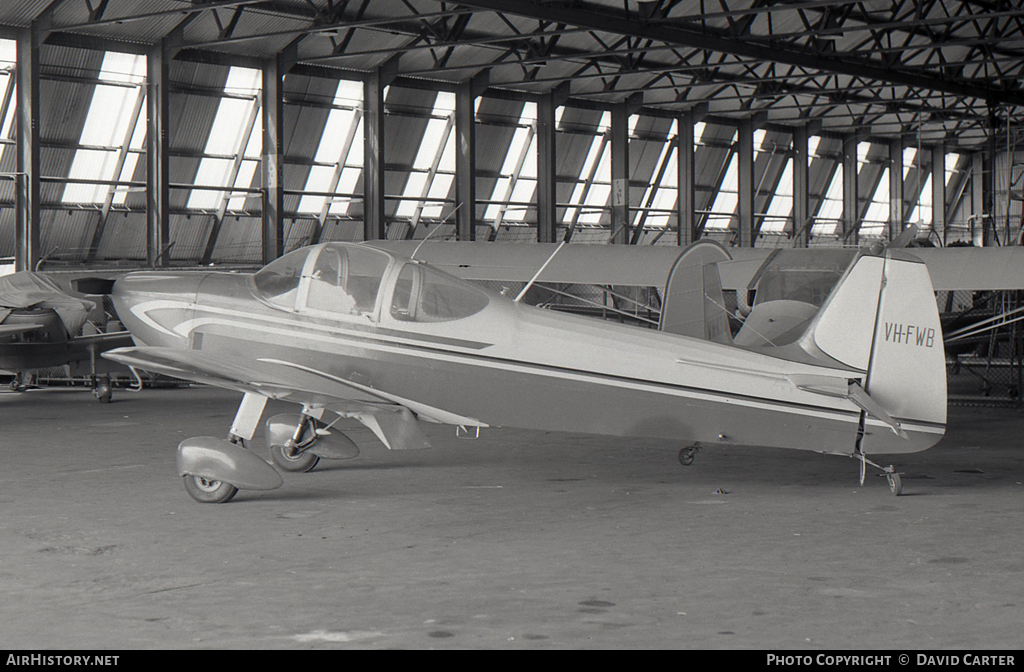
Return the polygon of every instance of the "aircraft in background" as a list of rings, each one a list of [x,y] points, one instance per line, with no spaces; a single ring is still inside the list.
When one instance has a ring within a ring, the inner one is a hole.
[[[867,455],[923,451],[944,435],[946,411],[945,367],[938,314],[926,266],[903,252],[859,253],[804,330],[769,321],[748,342],[728,330],[716,265],[706,263],[709,248],[703,246],[673,263],[681,287],[678,319],[662,314],[662,329],[643,329],[535,308],[521,301],[528,286],[514,299],[461,280],[426,263],[364,244],[324,243],[288,253],[255,273],[137,271],[117,279],[111,294],[118,314],[132,334],[137,346],[111,350],[103,356],[129,366],[235,390],[244,394],[227,438],[195,437],[180,443],[176,462],[187,492],[199,502],[224,502],[243,489],[273,489],[283,484],[279,472],[245,446],[255,435],[268,398],[296,403],[302,412],[269,418],[266,434],[273,462],[286,471],[309,471],[322,457],[351,458],[359,449],[335,426],[343,418],[355,419],[370,429],[390,450],[428,447],[420,422],[444,423],[478,435],[482,427],[509,427],[679,441],[684,464],[703,446],[770,446],[837,454],[859,459],[862,484],[867,463],[883,470],[895,495],[902,491],[899,473],[870,461]]]
[[[550,258],[558,243],[513,243],[454,241],[388,241],[366,243],[408,257],[415,249],[417,258],[460,278],[477,281],[528,282],[545,261],[551,258],[538,281],[553,283],[664,287],[671,269],[687,248],[669,245],[612,245],[572,243]],[[935,291],[1024,289],[1024,247],[976,247],[912,248],[912,254],[926,263]],[[729,257],[717,263],[723,289],[745,292],[756,289],[760,277],[769,266],[796,271],[812,271],[818,268],[838,278],[859,251],[853,248],[724,248]],[[714,242],[703,238],[698,244]],[[891,244],[888,249],[898,248],[900,244]]]
[[[71,374],[88,375],[92,383],[94,396],[101,402],[109,402],[112,395],[109,373],[124,368],[103,360],[100,353],[112,348],[123,347],[132,343],[130,335],[122,329],[114,333],[89,332],[96,329],[86,320],[97,307],[96,302],[69,294],[53,279],[34,272],[24,271],[0,277],[0,371],[14,375],[9,387],[14,391],[23,391],[32,385],[33,374],[37,370],[69,365]]]
[[[747,319],[754,305],[788,299],[820,306],[859,250],[852,248],[726,248],[711,239],[702,239],[688,247],[584,244],[514,243],[447,241],[375,241],[366,243],[398,254],[417,252],[417,257],[458,277],[486,284],[516,286],[534,279],[533,301],[558,309],[622,318],[657,327],[663,305],[668,299],[672,269],[689,250],[702,248],[706,263],[716,265],[723,290],[734,295],[734,327]],[[943,308],[945,344],[952,355],[972,348],[974,343],[987,339],[986,333],[1024,320],[1024,308],[1011,307],[1007,310],[972,310],[972,293],[1024,290],[1024,247],[980,247],[912,248],[913,255],[925,263]],[[902,248],[917,231],[912,225],[887,249]],[[537,277],[536,270],[544,263],[544,271]]]

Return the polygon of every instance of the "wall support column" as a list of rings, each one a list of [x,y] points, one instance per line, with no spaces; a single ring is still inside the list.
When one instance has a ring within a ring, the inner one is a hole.
[[[546,243],[555,242],[557,226],[557,217],[556,134],[556,104],[554,92],[542,95],[537,105],[538,114],[537,125],[537,173],[538,179],[537,196],[538,222],[537,241]]]
[[[677,214],[677,245],[686,246],[696,241],[697,234],[695,227],[695,145],[694,128],[696,115],[690,110],[677,117],[677,181],[678,193],[676,206]]]
[[[810,133],[807,125],[795,127],[792,138],[793,184],[793,227],[791,244],[795,247],[809,247],[812,226],[810,220],[809,177],[809,162],[808,142]]]
[[[475,101],[476,97],[473,82],[470,80],[458,83],[456,91],[455,129],[456,133],[456,196],[457,206],[456,221],[457,225],[456,230],[457,239],[461,241],[471,241],[476,239],[476,202]]]
[[[261,163],[262,181],[262,263],[267,264],[282,255],[284,243],[283,208],[282,151],[283,123],[282,71],[280,58],[265,61],[262,71],[261,113],[262,119],[262,159]]]
[[[887,240],[892,242],[902,232],[904,225],[904,171],[903,148],[902,140],[894,139],[889,142],[889,214]]]
[[[147,52],[147,135],[146,139],[147,157],[147,236],[146,240],[147,262],[151,267],[168,265],[169,252],[169,208],[168,117],[169,113],[168,90],[168,55],[165,42],[160,42]]]
[[[943,247],[946,243],[946,197],[945,188],[946,184],[945,175],[945,149],[942,145],[932,146],[931,155],[932,207],[932,229],[939,239]]]
[[[858,241],[857,232],[859,228],[858,195],[858,138],[854,136],[848,136],[843,139],[842,151],[843,169],[843,208],[841,238],[841,244],[856,245]]]
[[[629,111],[626,103],[617,103],[612,106],[611,117],[611,235],[610,242],[625,244],[630,240],[629,219],[629,170],[628,135]]]
[[[740,121],[738,129],[738,144],[737,149],[738,169],[738,235],[736,239],[736,247],[754,247],[755,241],[754,202],[754,158],[753,135],[754,125],[752,119],[748,118]]]
[[[384,143],[385,137],[384,92],[386,85],[386,76],[379,67],[364,80],[364,154],[363,177],[364,197],[363,201],[364,219],[364,240],[377,240],[384,239],[386,234],[386,224]]]
[[[16,121],[17,152],[16,161],[15,265],[17,271],[35,270],[41,256],[40,247],[40,189],[39,170],[40,156],[39,133],[39,70],[38,31],[34,25],[19,32],[17,38],[17,63],[15,67],[17,94]]]

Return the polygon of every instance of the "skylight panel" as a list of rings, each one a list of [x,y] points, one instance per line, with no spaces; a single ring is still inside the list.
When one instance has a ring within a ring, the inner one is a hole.
[[[434,177],[427,194],[427,198],[432,199],[424,204],[421,213],[422,217],[433,218],[440,218],[444,205],[439,199],[446,199],[449,193],[452,184],[454,180],[454,175],[437,173]]]
[[[761,230],[766,233],[782,233],[785,229],[788,220],[792,214],[793,190],[793,162],[790,158],[786,163],[783,173],[774,192],[770,197],[765,217],[761,225]]]
[[[917,153],[917,149],[913,147],[908,147],[903,150],[903,162],[904,168],[903,173],[903,177],[905,180],[910,170],[914,165]]]
[[[131,180],[145,144],[147,129],[147,122],[145,114],[140,113],[137,117],[135,127],[129,145],[129,151],[125,154],[123,166],[117,178],[118,182],[127,182]],[[127,186],[115,186],[112,203],[120,205],[124,204],[131,187]],[[145,94],[140,104],[145,104]]]
[[[694,124],[694,139],[695,143],[699,144],[703,138],[703,134],[706,128],[705,122],[701,121]]]
[[[361,82],[340,79],[332,102],[339,107],[329,111],[314,161],[330,165],[313,166],[308,175],[304,190],[308,192],[330,192],[336,176],[338,180],[333,193],[341,195],[333,198],[323,195],[304,194],[299,201],[298,212],[308,214],[322,213],[327,205],[327,214],[341,216],[348,213],[354,191],[362,170],[363,156],[363,122],[360,110],[363,100],[363,87]],[[388,89],[383,92],[386,99]]]
[[[808,139],[807,151],[810,158],[816,156],[816,152],[821,139],[821,136],[810,136]]]
[[[872,196],[860,227],[859,232],[866,235],[879,235],[883,232],[890,215],[890,188],[889,184],[890,168],[884,168],[875,192]]]
[[[431,168],[437,155],[441,142],[447,140],[448,120],[442,119],[430,119],[424,132],[420,146],[413,164],[413,169],[425,171]]]
[[[509,146],[501,170],[501,177],[497,180],[491,196],[491,202],[485,210],[484,219],[491,221],[496,228],[504,221],[522,222],[533,199],[536,186],[537,164],[536,128],[537,110],[535,102],[525,103]]]
[[[932,206],[932,175],[929,173],[926,179],[918,202],[915,206],[910,217],[909,222],[918,225],[923,230],[931,226],[933,217]]]
[[[247,147],[252,127],[246,123],[258,110],[258,94],[261,84],[262,71],[255,69],[231,67],[223,90],[227,93],[242,96],[244,98],[221,98],[204,151],[206,155],[237,156],[243,151],[243,142]],[[210,187],[239,187],[238,177],[229,185],[237,159],[225,159],[212,156],[201,159],[194,181],[195,184]],[[191,209],[218,209],[228,195],[223,191],[208,189],[196,189],[191,192],[187,206]]]
[[[676,158],[675,139],[678,129],[677,122],[673,121],[669,134],[662,146],[652,180],[661,175],[661,183],[649,185],[645,191],[642,203],[647,207],[659,210],[673,208],[677,191]],[[670,219],[667,213],[638,210],[634,220],[634,226],[639,226],[642,221],[645,227],[665,227]]]
[[[16,65],[16,41],[0,39],[0,95],[5,95],[9,101],[6,109],[0,109],[0,137],[11,140],[16,112],[16,90],[14,69]],[[0,157],[2,154],[4,147],[0,145]],[[9,97],[5,94],[10,89]]]
[[[945,183],[948,187],[949,182],[957,171],[956,169],[960,159],[960,155],[956,153],[949,153],[945,155],[944,171],[945,175]]]
[[[736,158],[736,153],[731,153],[726,172],[712,206],[705,227],[711,229],[728,229],[735,215],[738,207],[738,170]]]
[[[838,224],[843,216],[843,202],[842,198],[843,180],[843,166],[841,162],[837,167],[832,180],[821,203],[813,230],[815,235],[826,235],[835,234],[838,228]]]
[[[454,168],[455,156],[454,145],[451,140],[456,100],[455,93],[441,91],[437,94],[434,104],[403,192],[403,198],[398,205],[395,216],[415,219],[418,215],[428,217],[440,217],[444,203],[425,199],[446,199],[454,177],[450,172],[441,173],[441,162],[450,162]]]
[[[124,173],[115,176],[121,154],[129,144],[136,131],[144,94],[142,85],[146,70],[145,56],[106,51],[90,105],[79,142],[84,148],[76,151],[69,173],[69,178],[75,180],[87,180],[112,181]],[[99,204],[104,202],[112,190],[111,185],[98,183],[92,184],[70,183],[65,186],[62,201],[68,203]]]
[[[592,201],[588,193],[593,189],[590,178],[596,161],[599,167],[604,161],[608,151],[609,144],[606,140],[605,133],[610,127],[610,112],[605,111],[602,115],[597,132],[594,136],[586,158],[582,167],[569,202],[573,205],[580,205],[586,194],[588,204]],[[580,219],[582,211],[576,207],[567,207],[563,216],[563,222],[568,224],[575,220],[587,222],[594,220],[593,213],[589,213],[586,220]],[[594,175],[594,182],[599,180],[600,168]],[[597,213],[598,220],[601,213]]]

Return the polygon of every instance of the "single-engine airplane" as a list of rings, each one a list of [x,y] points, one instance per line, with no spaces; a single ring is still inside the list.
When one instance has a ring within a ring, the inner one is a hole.
[[[115,283],[112,295],[117,312],[137,343],[103,355],[129,366],[244,392],[227,438],[195,437],[178,445],[177,467],[188,493],[199,502],[225,502],[242,489],[272,489],[283,485],[279,472],[245,446],[254,436],[269,398],[301,405],[301,412],[270,417],[266,433],[273,462],[286,471],[309,471],[323,457],[350,458],[358,449],[334,425],[341,417],[359,420],[391,450],[428,447],[420,422],[454,424],[460,432],[500,426],[680,441],[683,463],[702,445],[787,447],[858,458],[863,482],[866,463],[883,470],[895,495],[903,489],[898,472],[870,461],[867,455],[921,451],[937,443],[944,434],[946,410],[945,366],[937,308],[926,265],[905,252],[859,253],[806,327],[794,330],[792,321],[759,320],[759,338],[734,340],[726,325],[717,270],[700,254],[675,264],[684,298],[672,305],[687,306],[694,315],[662,316],[664,329],[641,329],[532,307],[515,298],[489,291],[413,259],[361,243],[323,243],[288,253],[255,273],[150,271],[126,274]],[[701,322],[700,337],[689,336],[694,318]]]
[[[93,301],[68,294],[51,278],[27,270],[0,277],[0,370],[15,375],[10,385],[13,391],[22,391],[28,387],[32,372],[42,369],[70,365],[73,371],[88,372],[93,385],[93,393],[100,402],[109,402],[112,396],[109,373],[122,368],[98,357],[105,350],[130,345],[132,341],[127,331],[78,335],[96,305]]]

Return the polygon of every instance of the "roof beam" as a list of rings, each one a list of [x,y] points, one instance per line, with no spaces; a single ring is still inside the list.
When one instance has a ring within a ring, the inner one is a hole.
[[[633,14],[589,4],[568,6],[536,3],[525,0],[462,0],[460,4],[478,9],[512,14],[583,27],[612,34],[644,38],[684,47],[702,49],[830,72],[874,79],[896,84],[985,99],[997,103],[1024,105],[1024,93],[961,81],[957,82],[920,72],[910,73],[886,67],[868,59],[838,58],[785,47],[759,43],[748,36],[740,39],[719,31],[713,32],[709,26],[694,27],[651,23]]]

